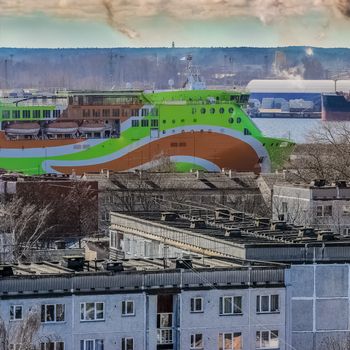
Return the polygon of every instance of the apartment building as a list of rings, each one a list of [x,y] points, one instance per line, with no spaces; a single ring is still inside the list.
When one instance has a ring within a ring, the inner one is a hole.
[[[11,267],[3,267],[0,288],[0,315],[11,335],[8,340],[10,349],[16,349],[16,328],[28,321],[29,316],[37,315],[40,320],[40,329],[35,339],[40,350],[140,350],[176,349],[213,350],[287,349],[286,345],[289,341],[286,331],[286,291],[284,279],[285,267],[259,264],[247,267],[237,262],[223,261],[220,267],[220,259],[208,258],[205,263],[186,260],[173,260],[173,266],[165,269],[160,261],[140,259],[110,264],[106,271],[84,272],[73,271],[81,263],[72,257],[67,267],[45,263]]]

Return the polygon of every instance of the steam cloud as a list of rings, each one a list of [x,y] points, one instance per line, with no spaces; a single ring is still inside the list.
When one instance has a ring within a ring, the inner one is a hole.
[[[128,23],[136,23],[139,18],[150,17],[161,15],[170,17],[179,20],[190,20],[225,19],[240,16],[246,16],[258,18],[264,23],[270,23],[291,16],[302,16],[311,10],[317,10],[334,17],[339,16],[350,17],[350,0],[0,0],[0,16],[29,15],[37,13],[43,13],[50,16],[85,20],[89,21],[96,20],[103,21],[132,39],[139,35]]]

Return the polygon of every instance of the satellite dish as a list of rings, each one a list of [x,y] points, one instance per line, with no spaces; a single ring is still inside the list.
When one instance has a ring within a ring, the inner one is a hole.
[[[168,82],[168,86],[169,84],[170,89],[172,89],[174,85],[174,80],[173,79],[169,79]]]

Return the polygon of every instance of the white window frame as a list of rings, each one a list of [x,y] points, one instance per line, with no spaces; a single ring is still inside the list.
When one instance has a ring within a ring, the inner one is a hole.
[[[219,345],[219,349],[226,350],[242,350],[243,348],[243,341],[242,332],[222,332],[224,333],[219,333],[219,340],[221,335],[222,339],[222,343],[220,344]],[[226,335],[230,335],[231,339],[231,347],[229,348],[225,347],[225,337]],[[241,341],[240,348],[235,347],[235,335],[239,335],[241,339]]]
[[[83,322],[88,322],[105,321],[105,303],[103,302],[84,302],[80,303],[80,321]],[[94,304],[94,318],[92,319],[87,319],[87,310],[86,305],[89,304]],[[97,314],[96,309],[97,304],[102,304],[103,306],[102,310],[103,314],[103,317],[101,318],[97,318]],[[83,319],[82,316],[82,306],[83,308]]]
[[[269,295],[257,295],[256,303],[257,303],[256,307],[256,311],[258,314],[271,313],[280,313],[280,298],[279,294],[271,294]],[[277,296],[278,300],[278,309],[276,310],[271,310],[272,300],[272,298],[273,296]],[[263,297],[267,297],[268,299],[268,310],[262,310],[262,299]],[[259,298],[259,302],[258,300]]]
[[[193,313],[203,313],[204,311],[204,304],[203,306],[204,301],[203,297],[192,297],[190,301],[190,312]],[[199,300],[201,301],[201,308],[197,310],[196,307],[196,301]],[[193,309],[192,307],[193,305]]]
[[[64,304],[58,303],[60,304],[42,304],[41,307],[41,313],[44,306],[44,322],[41,318],[41,323],[61,323],[65,322],[65,304]],[[47,307],[49,306],[53,306],[54,308],[54,319],[52,320],[48,320],[46,319],[47,315]],[[63,311],[64,319],[58,321],[57,318],[57,307],[58,305],[62,305],[63,307]]]
[[[132,337],[123,337],[122,340],[122,350],[128,350],[127,343],[128,340],[132,340],[132,350],[134,349],[134,338]]]
[[[277,330],[262,330],[256,332],[256,337],[257,339],[259,334],[259,344],[256,344],[256,349],[278,349],[279,347],[279,331]],[[262,334],[264,333],[268,333],[268,340],[269,344],[266,345],[268,346],[263,346],[262,341]],[[277,335],[277,346],[272,346],[271,341],[271,335],[272,333]]]
[[[204,338],[202,333],[195,333],[190,335],[190,349],[193,350],[200,350],[204,349]],[[201,346],[196,346],[196,336],[200,336],[201,338]]]
[[[10,305],[10,321],[19,321],[23,320],[23,305],[16,304],[14,305]],[[21,318],[16,318],[16,309],[19,308],[20,308],[21,312]],[[12,310],[12,315],[14,316],[11,316],[11,312]]]
[[[104,348],[104,340],[102,339],[82,339],[84,340],[80,340],[80,350],[81,348],[81,344],[83,341],[83,350],[86,350],[86,343],[89,342],[93,342],[93,350],[96,350],[96,342],[98,341],[102,341],[103,346]]]
[[[243,305],[243,300],[242,296],[222,296],[219,301],[221,304],[220,309],[221,307],[221,311],[220,315],[224,316],[227,315],[242,315],[243,313],[243,309],[242,311]],[[240,298],[241,302],[241,308],[240,312],[234,312],[235,310],[235,298]],[[231,312],[225,312],[225,300],[227,299],[231,299]]]
[[[126,300],[122,301],[122,316],[135,316],[135,304],[133,300]],[[128,313],[127,311],[129,302],[130,303],[132,304],[132,313]]]

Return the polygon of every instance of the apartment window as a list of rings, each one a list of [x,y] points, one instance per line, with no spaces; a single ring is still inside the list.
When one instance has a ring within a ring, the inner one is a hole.
[[[220,298],[220,315],[225,315],[242,314],[242,297],[240,296],[226,296]]]
[[[134,309],[134,301],[127,300],[122,302],[122,315],[125,316],[130,316],[135,314]]]
[[[80,343],[80,350],[104,350],[104,341],[101,339],[90,339],[88,340],[81,340]]]
[[[134,350],[134,339],[132,338],[122,338],[122,350]]]
[[[11,305],[10,308],[10,320],[14,321],[18,320],[22,320],[23,318],[23,309],[22,305]]]
[[[236,332],[232,333],[220,333],[219,336],[219,347],[218,345],[219,350],[241,350],[242,348],[242,334],[239,332]]]
[[[86,303],[81,303],[80,306],[81,311],[80,318],[81,321],[93,321],[104,320],[104,303],[102,302],[91,302]]]
[[[288,207],[287,202],[282,202],[282,213],[287,213],[288,211]]]
[[[191,342],[190,349],[202,349],[204,348],[203,341],[203,335],[201,334],[191,334]]]
[[[51,111],[49,110],[43,110],[43,116],[46,120],[47,119],[51,118]]]
[[[258,295],[257,298],[256,309],[257,313],[279,312],[279,295]]]
[[[21,350],[21,348],[22,344],[20,343],[12,343],[10,344],[9,345],[9,350]]]
[[[40,350],[64,350],[64,342],[58,341],[54,341],[56,342],[41,342],[40,345]]]
[[[41,305],[41,322],[47,323],[52,322],[61,322],[65,321],[65,305],[63,304],[50,304],[48,305]]]
[[[194,313],[203,312],[203,298],[201,297],[194,297],[196,298],[191,298],[191,312]]]
[[[269,331],[263,330],[265,331],[257,331],[256,334],[256,348],[259,349],[263,349],[267,348],[272,349],[279,348],[279,344],[278,331],[276,330]]]
[[[7,119],[11,118],[10,117],[10,111],[8,110],[3,110],[2,113],[2,118]]]
[[[139,120],[132,120],[132,127],[139,127]]]
[[[332,216],[332,205],[325,205],[324,208],[324,214],[325,218],[327,216]]]
[[[41,114],[41,111],[39,110],[34,110],[33,113],[33,118],[40,118]]]
[[[27,119],[31,117],[31,111],[29,110],[23,110],[22,114],[24,119],[25,117]]]
[[[332,216],[332,210],[333,212],[332,205],[328,205],[322,206],[323,205],[319,205],[317,206],[316,207],[316,216],[319,217],[327,217]]]
[[[20,111],[19,110],[16,110],[12,111],[12,117],[15,119],[19,119],[20,117]]]

